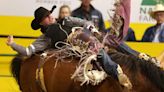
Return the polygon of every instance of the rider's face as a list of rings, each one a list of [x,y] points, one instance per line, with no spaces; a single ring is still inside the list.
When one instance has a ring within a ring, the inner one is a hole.
[[[55,18],[51,15],[51,14],[47,16],[41,21],[40,25],[47,26],[52,24],[56,22]]]

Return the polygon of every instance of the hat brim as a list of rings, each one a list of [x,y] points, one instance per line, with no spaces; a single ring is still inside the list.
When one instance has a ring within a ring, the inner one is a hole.
[[[33,30],[37,30],[42,27],[41,26],[39,23],[39,21],[38,23],[36,19],[34,19],[31,23],[31,27]]]
[[[31,28],[34,30],[39,30],[37,29],[41,28],[40,22],[42,22],[47,16],[51,14],[51,12],[47,12],[46,15],[45,13],[42,19],[38,21],[39,20],[35,19],[31,22]]]
[[[40,22],[42,22],[45,18],[51,14],[56,7],[56,5],[54,5],[50,11],[46,9],[47,11],[45,13],[42,17],[43,18],[36,18],[32,20],[31,24],[31,28],[34,30],[39,30],[37,29],[41,28]]]

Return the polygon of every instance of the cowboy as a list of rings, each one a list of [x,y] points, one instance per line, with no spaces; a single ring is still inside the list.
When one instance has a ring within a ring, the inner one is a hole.
[[[162,4],[158,4],[154,7],[156,8],[151,12],[150,11],[150,16],[154,19],[155,19],[157,23],[156,24],[156,25],[150,27],[146,30],[142,39],[142,42],[164,42],[164,6]]]
[[[102,32],[106,29],[105,28],[102,15],[101,12],[94,8],[91,4],[91,1],[93,0],[80,0],[81,2],[81,6],[73,11],[72,14],[72,16],[80,18],[91,21],[93,22],[95,27],[100,31]]]
[[[50,11],[46,9],[43,7],[38,7],[40,8],[36,9],[34,15],[35,17],[36,18],[32,21],[31,26],[34,30],[36,30],[42,27],[46,27],[46,31],[37,39],[29,46],[26,48],[22,46],[15,43],[13,37],[14,36],[9,36],[7,42],[6,42],[8,46],[10,46],[13,50],[17,51],[20,55],[26,56],[30,56],[35,53],[40,52],[52,47],[53,49],[54,47],[56,42],[59,41],[64,41],[71,32],[71,30],[72,28],[77,26],[81,27],[81,26],[85,28],[83,29],[90,29],[91,26],[92,28],[93,29],[89,31],[94,32],[98,32],[91,22],[77,18],[71,17],[66,17],[61,20],[57,20],[51,16],[53,9]],[[56,8],[55,6],[52,8]]]

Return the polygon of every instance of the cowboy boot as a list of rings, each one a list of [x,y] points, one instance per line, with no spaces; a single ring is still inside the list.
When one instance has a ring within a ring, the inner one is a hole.
[[[123,72],[120,66],[111,60],[110,56],[102,49],[99,51],[99,53],[97,57],[97,61],[101,62],[102,66],[104,70],[107,74],[112,76],[114,78],[118,80],[120,84],[128,89],[131,89],[132,87],[132,85],[129,79]]]

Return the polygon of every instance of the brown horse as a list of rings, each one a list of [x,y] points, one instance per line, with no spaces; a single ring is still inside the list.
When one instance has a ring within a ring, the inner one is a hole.
[[[47,90],[47,92],[164,92],[164,71],[161,69],[155,66],[153,63],[138,59],[137,57],[128,55],[115,51],[111,51],[107,53],[111,56],[112,60],[119,64],[124,69],[122,70],[126,73],[129,78],[133,86],[132,90],[128,90],[120,85],[119,82],[112,77],[107,77],[103,82],[96,86],[88,85],[86,85],[80,86],[80,83],[75,81],[71,80],[71,77],[75,70],[78,63],[78,59],[74,59],[70,62],[67,62],[71,60],[69,59],[64,59],[64,62],[58,62],[57,66],[58,67],[54,68],[56,60],[55,61],[56,57],[52,57],[47,60],[43,67],[44,73],[45,86]],[[19,85],[22,92],[42,92],[42,91],[35,78],[36,76],[36,70],[41,59],[39,55],[35,55],[30,58],[26,59],[22,61],[22,58],[18,57],[14,58],[11,65],[12,72],[14,76],[17,80]]]

